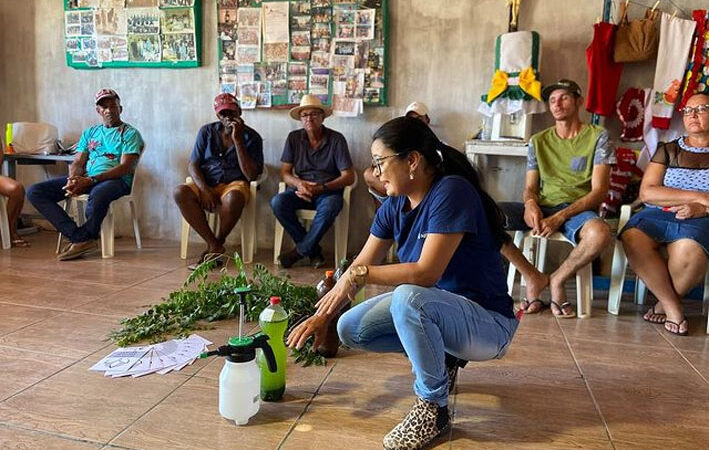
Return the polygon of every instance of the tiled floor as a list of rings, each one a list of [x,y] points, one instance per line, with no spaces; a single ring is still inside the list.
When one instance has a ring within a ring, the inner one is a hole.
[[[181,285],[188,273],[174,242],[146,242],[142,250],[136,250],[131,240],[117,240],[115,259],[103,260],[97,256],[63,264],[53,259],[54,234],[45,232],[29,236],[32,248],[0,251],[0,448],[75,449],[106,448],[157,449],[180,448],[229,449],[381,449],[381,437],[401,419],[413,401],[410,367],[401,355],[372,355],[345,349],[325,367],[288,367],[288,388],[283,402],[265,404],[247,426],[238,427],[220,418],[217,407],[220,360],[202,360],[178,373],[134,379],[107,379],[87,369],[114,348],[105,339],[107,332],[118,327],[120,318],[138,313]],[[555,320],[548,312],[524,318],[508,354],[502,360],[470,364],[460,373],[458,388],[451,401],[454,418],[453,431],[434,448],[558,449],[707,449],[709,430],[706,423],[709,400],[709,337],[703,333],[705,322],[696,303],[690,306],[691,337],[673,337],[641,319],[638,308],[625,301],[620,317],[605,313],[602,293],[597,293],[592,319]],[[236,331],[234,319],[199,333],[219,344]],[[302,267],[289,271],[297,282],[315,283],[321,272]],[[269,252],[263,251],[257,260],[268,263]]]

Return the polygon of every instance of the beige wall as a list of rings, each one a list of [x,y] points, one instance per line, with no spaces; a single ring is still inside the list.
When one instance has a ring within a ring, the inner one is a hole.
[[[121,95],[124,107],[124,120],[138,127],[148,144],[139,168],[137,186],[142,231],[147,237],[178,239],[180,215],[171,198],[172,188],[186,176],[186,163],[197,130],[203,123],[213,120],[211,101],[217,90],[215,0],[204,0],[203,66],[196,69],[113,69],[94,71],[80,71],[66,67],[63,49],[63,14],[60,0],[0,1],[0,49],[2,53],[0,109],[0,123],[24,120],[49,122],[56,125],[65,141],[75,141],[82,129],[97,121],[92,102],[93,91],[105,86],[114,87]],[[506,31],[507,14],[503,0],[390,0],[390,107],[367,108],[364,115],[355,119],[328,118],[326,125],[342,132],[348,140],[354,161],[360,172],[369,163],[370,136],[381,123],[400,114],[409,102],[416,99],[426,102],[431,110],[434,130],[448,143],[460,147],[478,126],[480,118],[476,111],[480,95],[487,87],[493,68],[493,45],[495,36]],[[542,37],[542,80],[548,81],[564,77],[574,78],[584,86],[587,80],[584,51],[592,36],[592,24],[602,9],[602,1],[527,0],[522,3],[520,29],[538,30]],[[264,139],[265,158],[271,172],[275,174],[285,136],[298,125],[283,111],[245,111],[246,121],[260,132]],[[350,229],[350,252],[354,252],[365,240],[374,209],[364,187],[360,185],[356,191]],[[277,181],[274,176],[264,187],[259,208],[259,240],[262,247],[271,246],[274,221],[266,200],[275,192]],[[41,178],[41,172],[35,168],[21,168],[19,177],[27,184]],[[128,221],[119,223],[119,231],[130,235]],[[323,243],[330,247],[332,238],[328,235]],[[535,128],[549,123],[538,119]]]

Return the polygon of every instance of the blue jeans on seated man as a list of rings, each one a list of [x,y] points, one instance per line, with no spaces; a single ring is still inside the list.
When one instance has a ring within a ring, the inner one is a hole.
[[[414,392],[419,397],[442,406],[447,405],[448,393],[448,379],[445,363],[445,352],[467,361],[486,361],[504,356],[517,328],[518,322],[514,317],[509,318],[497,312],[488,310],[467,298],[441,289],[404,284],[397,287],[394,291],[376,296],[357,305],[343,314],[337,324],[338,333],[342,342],[349,347],[380,353],[396,352],[408,355],[415,378]]]
[[[97,239],[100,234],[101,224],[107,213],[111,202],[130,193],[130,187],[122,179],[114,179],[102,181],[94,185],[86,192],[89,196],[85,213],[87,221],[79,227],[61,206],[57,203],[66,199],[65,192],[62,188],[67,182],[67,177],[59,177],[32,185],[27,191],[27,198],[31,203],[47,220],[53,224],[57,231],[68,238],[71,243],[77,243]]]
[[[505,229],[509,231],[527,231],[531,229],[524,221],[524,204],[519,202],[501,202],[498,204],[507,218]],[[558,231],[562,233],[567,239],[577,245],[577,236],[579,231],[585,223],[590,220],[599,218],[598,214],[594,211],[587,210],[580,213],[572,217],[564,222]],[[544,219],[564,209],[570,205],[569,202],[551,207],[540,206]]]
[[[294,241],[299,254],[305,256],[315,256],[321,252],[319,243],[323,236],[334,222],[343,206],[342,191],[333,191],[324,193],[316,196],[311,203],[296,196],[294,188],[289,188],[284,192],[276,195],[270,200],[271,207],[277,219]],[[308,232],[304,229],[295,212],[300,209],[317,210]]]

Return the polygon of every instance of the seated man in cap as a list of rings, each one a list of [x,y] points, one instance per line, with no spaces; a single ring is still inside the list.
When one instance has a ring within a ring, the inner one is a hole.
[[[387,197],[385,188],[383,184],[373,173],[373,167],[367,167],[364,172],[363,176],[370,192],[375,199],[377,204],[381,204]],[[415,101],[408,106],[405,112],[405,116],[415,118],[420,120],[427,124],[430,124],[430,119],[428,115],[428,108],[423,102]]]
[[[510,242],[503,246],[501,252],[527,278],[527,297],[520,306],[528,313],[536,313],[548,306],[538,298],[548,284],[550,290],[552,313],[559,318],[575,317],[575,313],[566,298],[564,282],[584,266],[601,254],[611,243],[610,228],[595,212],[606,196],[609,187],[610,165],[615,163],[615,155],[606,130],[601,126],[582,123],[578,114],[583,102],[581,90],[575,82],[563,79],[543,89],[542,96],[548,103],[555,125],[532,136],[528,151],[526,182],[523,197],[525,203],[500,203],[501,207],[507,216],[508,230],[532,230],[534,235],[546,237],[558,231],[577,245],[559,268],[548,277],[538,272]]]
[[[232,94],[222,93],[214,99],[214,108],[218,121],[206,124],[199,130],[188,167],[192,181],[177,186],[174,193],[174,198],[184,218],[206,242],[207,247],[197,264],[202,262],[208,254],[221,254],[225,251],[224,242],[239,219],[243,209],[250,199],[249,181],[256,180],[263,170],[263,155],[262,138],[255,130],[245,125],[237,99]],[[204,210],[219,213],[219,229],[214,232],[209,227]]]
[[[303,128],[290,133],[286,140],[282,157],[281,177],[289,187],[287,191],[276,195],[271,200],[271,205],[276,217],[296,243],[296,247],[290,251],[282,253],[279,257],[280,263],[284,268],[288,268],[307,255],[313,267],[321,267],[324,263],[319,241],[334,222],[343,205],[342,190],[354,182],[354,172],[346,140],[342,134],[323,126],[323,120],[333,112],[329,107],[322,105],[318,97],[311,95],[304,95],[299,106],[291,109],[290,116],[302,123]],[[296,216],[297,209],[313,209],[317,211],[309,231],[305,229]]]
[[[121,120],[122,108],[118,94],[113,89],[101,89],[95,95],[96,110],[104,124],[92,126],[83,132],[77,146],[77,154],[69,169],[69,176],[56,178],[32,185],[28,190],[27,196],[32,205],[63,235],[67,237],[71,244],[56,257],[61,261],[74,259],[98,249],[96,240],[99,236],[101,224],[108,211],[111,202],[130,193],[135,169],[144,144],[141,136],[137,129]],[[86,210],[86,222],[79,227],[58,203],[68,197],[77,196],[88,193],[89,198]]]

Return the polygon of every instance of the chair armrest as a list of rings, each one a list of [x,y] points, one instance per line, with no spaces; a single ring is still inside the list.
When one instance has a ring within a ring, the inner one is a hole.
[[[618,231],[622,230],[624,226],[625,226],[629,219],[632,214],[632,209],[631,205],[627,204],[625,204],[621,206],[620,215],[618,223]]]
[[[268,170],[266,166],[264,165],[262,173],[258,176],[256,180],[252,180],[250,183],[250,187],[258,189],[262,183],[268,179]]]
[[[351,191],[357,186],[358,182],[358,176],[356,170],[353,170],[354,174],[354,182],[350,185],[346,186],[343,191],[343,197],[348,201],[351,195]]]

